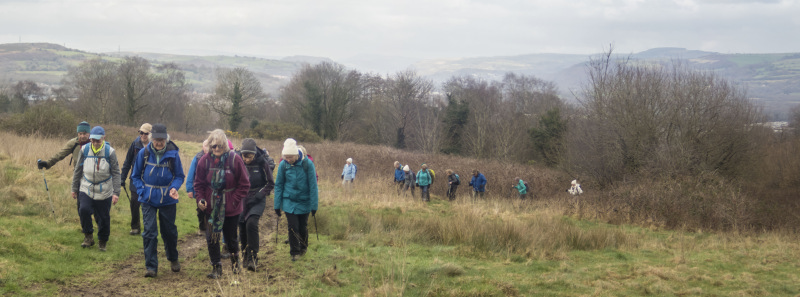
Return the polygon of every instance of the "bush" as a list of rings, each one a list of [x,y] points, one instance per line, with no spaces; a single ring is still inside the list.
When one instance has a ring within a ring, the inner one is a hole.
[[[35,105],[21,114],[16,114],[1,120],[0,125],[4,130],[11,131],[19,135],[31,135],[37,133],[46,137],[73,137],[76,133],[76,127],[79,122],[74,115],[65,108],[59,104],[54,102],[48,102]]]
[[[243,134],[249,137],[269,140],[282,141],[288,138],[293,138],[299,142],[310,143],[317,143],[321,141],[320,137],[312,131],[297,125],[282,123],[260,123],[255,128],[245,131]]]

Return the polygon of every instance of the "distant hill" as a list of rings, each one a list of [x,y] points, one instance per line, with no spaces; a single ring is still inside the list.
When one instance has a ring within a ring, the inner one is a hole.
[[[31,80],[57,86],[70,66],[75,66],[86,60],[98,57],[111,60],[118,60],[125,56],[141,56],[156,64],[173,62],[183,69],[196,91],[205,92],[212,90],[215,81],[214,70],[219,67],[245,67],[254,72],[267,92],[277,95],[279,90],[302,65],[333,60],[323,57],[295,56],[273,59],[256,57],[213,55],[205,56],[134,52],[92,53],[48,43],[16,43],[12,44],[0,44],[0,84],[8,84],[23,80]],[[578,55],[570,54],[545,53],[512,56],[478,57],[455,59],[437,59],[419,60],[407,57],[392,57],[376,55],[359,55],[337,62],[359,71],[388,75],[407,69],[412,69],[434,81],[438,86],[453,76],[467,75],[490,80],[500,80],[507,71],[534,76],[557,83],[564,99],[573,100],[586,80],[586,64],[595,54]],[[651,49],[637,53],[617,53],[616,57],[659,62],[685,60],[691,67],[713,71],[747,88],[752,99],[763,105],[773,120],[786,120],[788,110],[800,102],[800,53],[768,54],[726,54],[671,47]]]

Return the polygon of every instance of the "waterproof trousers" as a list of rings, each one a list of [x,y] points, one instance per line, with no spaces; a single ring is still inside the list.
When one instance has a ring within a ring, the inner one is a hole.
[[[144,227],[142,231],[143,245],[146,269],[158,272],[158,257],[157,250],[159,229],[164,243],[167,260],[173,262],[178,260],[177,242],[178,238],[177,226],[175,225],[176,213],[176,204],[158,207],[154,207],[146,203],[141,203],[143,222]]]

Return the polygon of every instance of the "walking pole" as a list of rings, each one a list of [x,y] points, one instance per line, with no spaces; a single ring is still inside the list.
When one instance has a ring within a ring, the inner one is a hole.
[[[317,225],[316,216],[314,215],[311,216],[314,218],[315,228],[316,237],[319,242],[318,232],[318,228]]]
[[[39,169],[43,173],[43,178],[46,189],[48,196],[49,201],[51,208],[52,213],[55,220],[55,215],[53,203],[52,198],[49,191],[49,187],[48,187],[44,170]]]

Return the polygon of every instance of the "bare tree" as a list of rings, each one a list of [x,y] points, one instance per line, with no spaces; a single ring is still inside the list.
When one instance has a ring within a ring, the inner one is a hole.
[[[172,62],[156,67],[152,77],[152,86],[151,91],[152,101],[151,106],[153,107],[152,112],[155,122],[180,126],[185,120],[184,111],[189,101],[189,97],[188,93],[190,86],[186,81],[185,75],[183,71],[179,69],[177,65]]]
[[[117,66],[111,62],[98,58],[86,61],[75,67],[70,68],[64,79],[64,85],[70,86],[74,91],[77,98],[75,106],[76,110],[76,114],[83,118],[93,118],[98,120],[102,123],[107,123],[119,114],[114,107],[113,102],[112,86],[116,80]]]
[[[217,69],[217,81],[214,95],[209,98],[209,106],[217,113],[226,118],[231,131],[237,131],[244,118],[244,114],[246,110],[252,107],[257,101],[266,97],[260,83],[252,72],[242,67],[238,67],[233,69]]]
[[[125,111],[125,124],[134,126],[138,124],[138,116],[142,110],[148,107],[151,103],[150,91],[153,87],[154,79],[151,74],[149,61],[140,57],[125,57],[122,62],[117,68],[118,89],[114,90],[118,93],[117,97],[122,99],[122,103]]]
[[[387,80],[386,97],[390,104],[388,117],[395,131],[396,138],[393,146],[399,148],[406,148],[406,140],[410,123],[415,121],[420,112],[420,109],[425,103],[430,101],[430,96],[433,89],[433,82],[420,76],[412,70],[406,70],[395,74]]]

